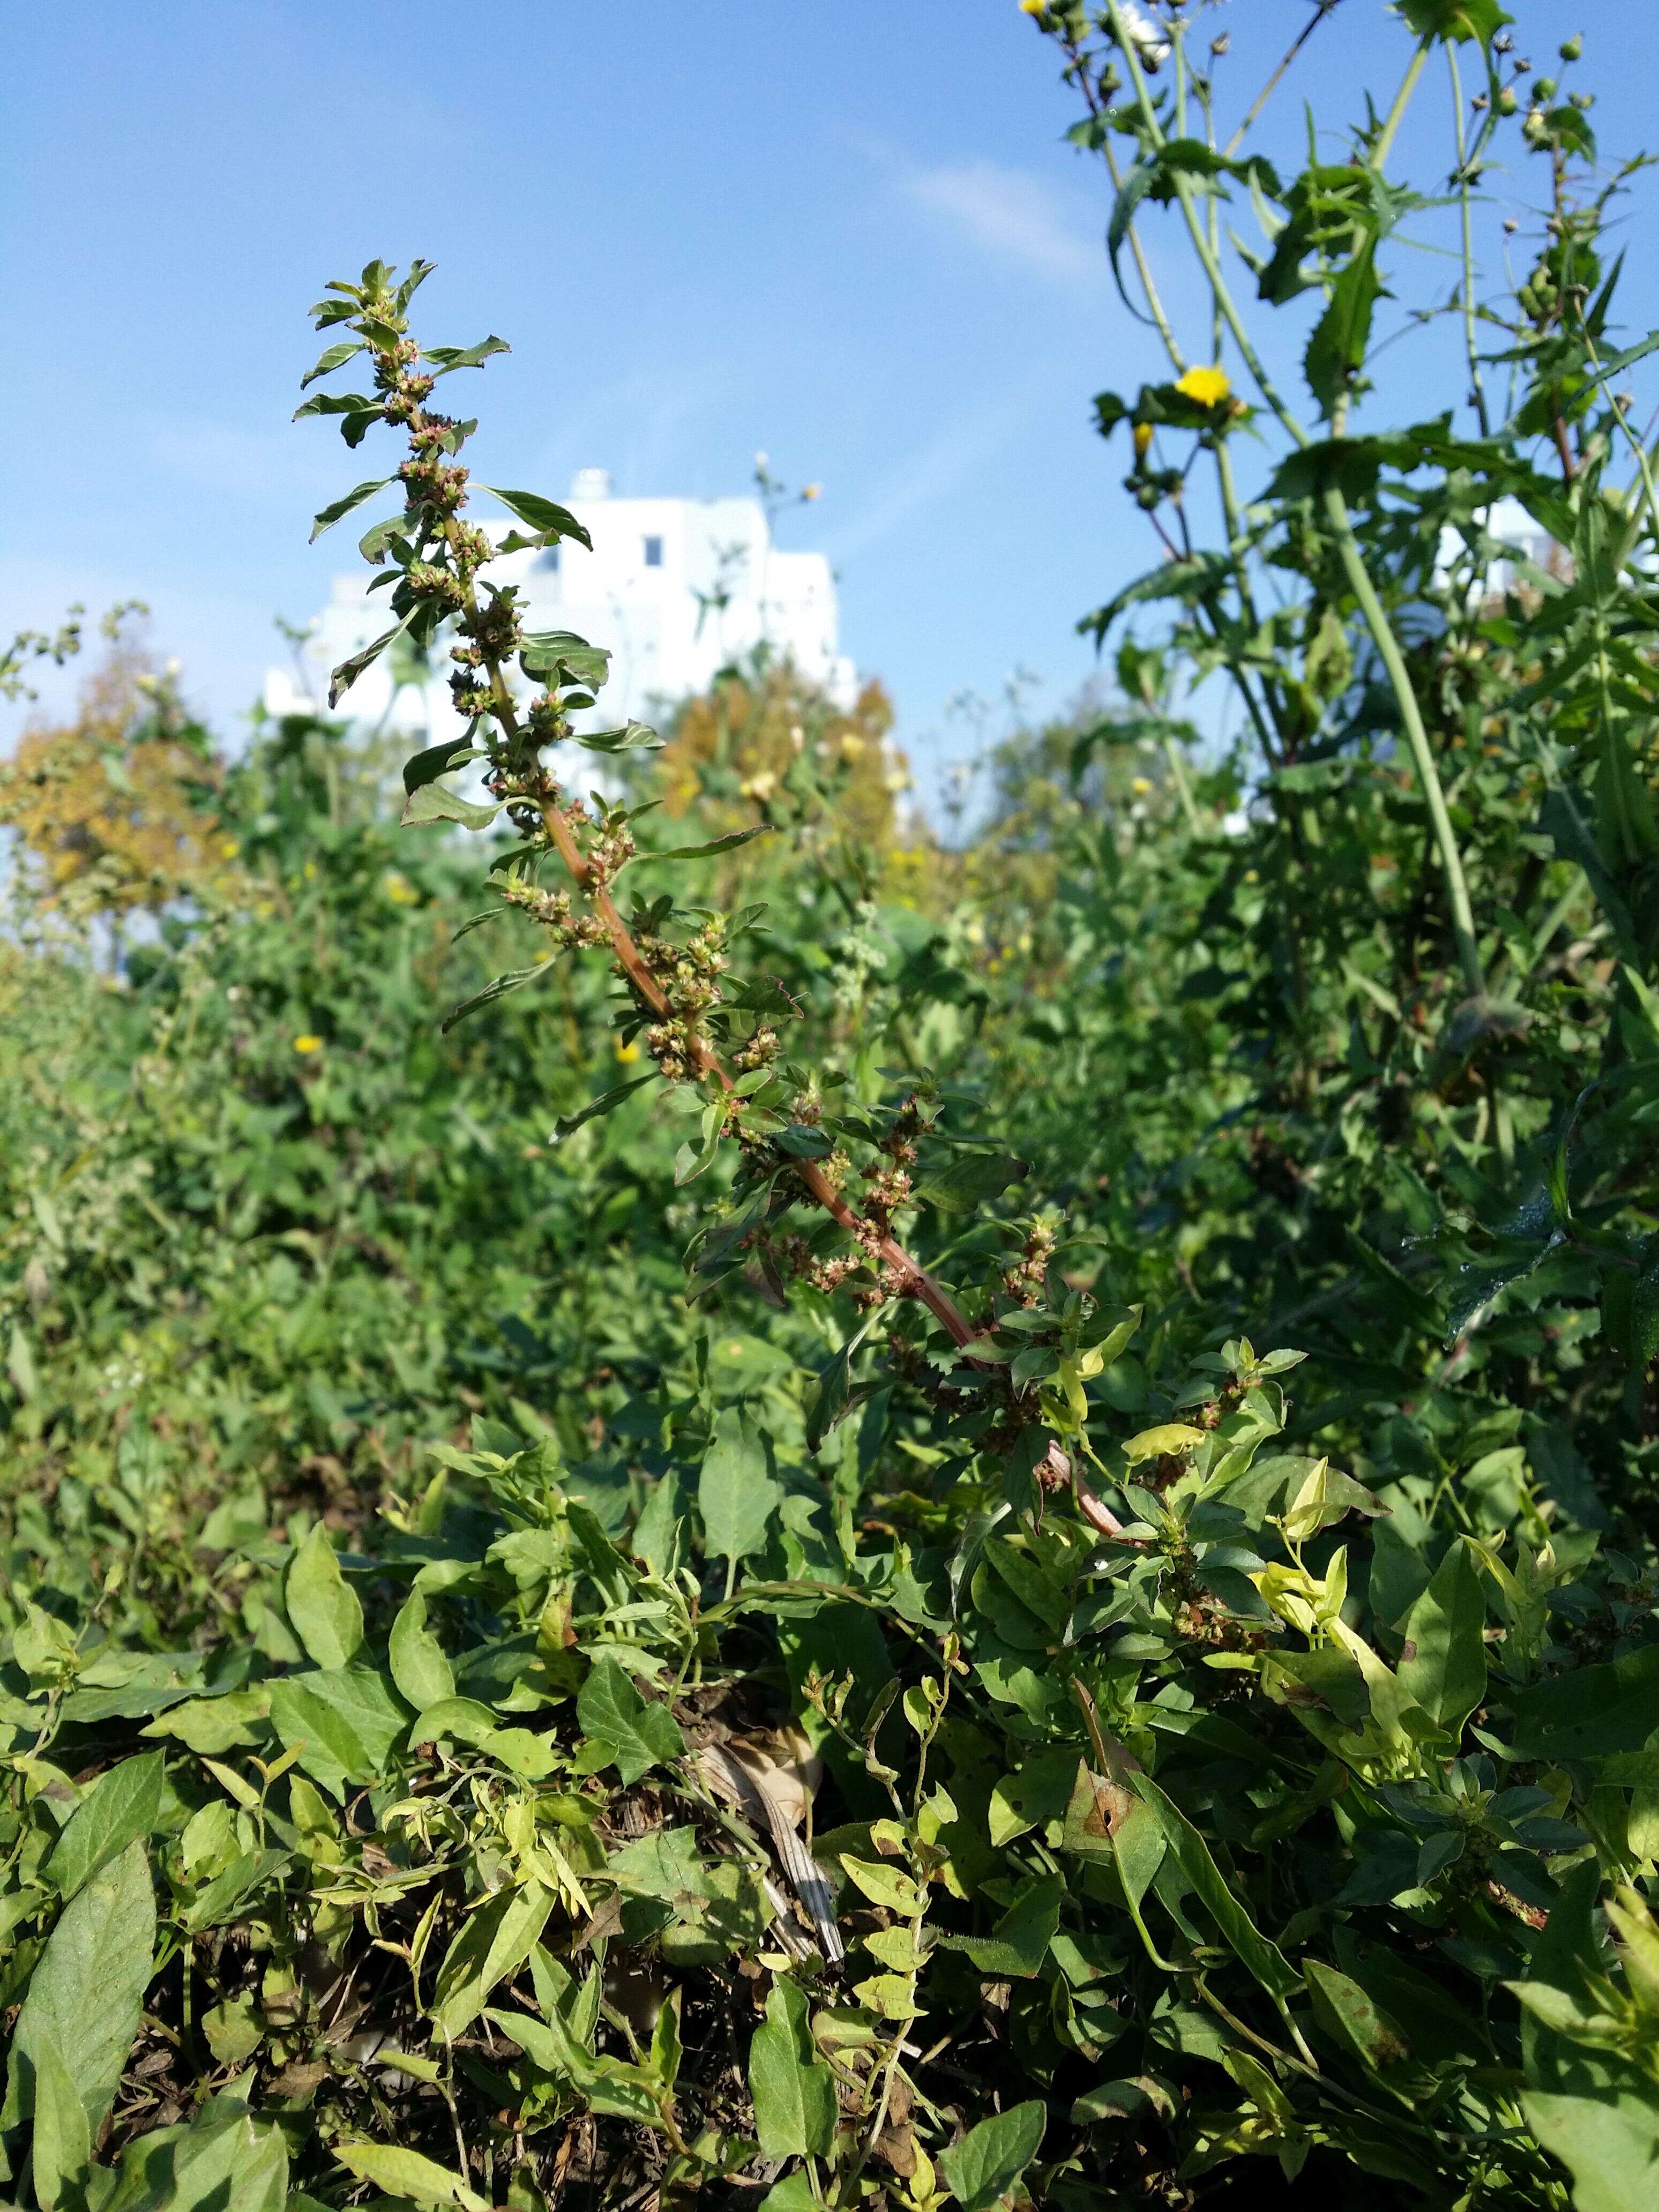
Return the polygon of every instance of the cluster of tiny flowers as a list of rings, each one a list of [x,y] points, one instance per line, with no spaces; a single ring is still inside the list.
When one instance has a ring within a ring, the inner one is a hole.
[[[1054,1230],[1048,1223],[1035,1222],[1028,1234],[1020,1257],[1003,1270],[1001,1280],[1006,1294],[1024,1308],[1032,1309],[1042,1303],[1047,1272],[1055,1245]]]
[[[780,1039],[770,1027],[762,1026],[733,1054],[733,1064],[740,1073],[748,1073],[770,1066],[776,1058],[780,1049]]]
[[[447,568],[432,562],[416,562],[412,563],[405,573],[410,592],[417,598],[434,602],[452,612],[458,611],[465,605],[465,592],[462,580]]]
[[[865,1202],[870,1215],[884,1228],[893,1214],[908,1201],[913,1188],[912,1178],[907,1168],[893,1165],[872,1171],[865,1181]]]
[[[872,902],[861,900],[854,909],[854,927],[830,948],[834,969],[833,995],[837,1009],[844,1013],[855,1010],[862,1001],[870,975],[884,963],[887,952],[879,935],[878,909]]]
[[[641,957],[666,1000],[664,1016],[645,1031],[646,1046],[669,1081],[681,1081],[701,1075],[713,1050],[702,1018],[720,997],[718,978],[726,967],[723,921],[715,916],[681,945],[675,945],[649,930],[641,932],[636,941]]]
[[[586,847],[585,856],[589,871],[591,885],[596,890],[606,887],[635,852],[635,840],[624,813],[619,809],[605,813],[596,826],[597,832]]]
[[[591,946],[605,942],[608,933],[603,923],[593,915],[573,913],[569,895],[565,890],[544,890],[526,884],[513,883],[503,890],[504,901],[521,909],[534,921],[550,931],[563,945]]]

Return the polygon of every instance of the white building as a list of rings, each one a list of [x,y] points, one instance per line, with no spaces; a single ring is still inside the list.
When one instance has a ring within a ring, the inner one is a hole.
[[[1516,497],[1504,495],[1478,518],[1487,537],[1517,557],[1510,559],[1498,553],[1479,574],[1469,577],[1467,587],[1471,605],[1489,597],[1505,594],[1515,587],[1520,573],[1518,562],[1557,576],[1570,574],[1571,559]],[[1466,551],[1463,532],[1447,526],[1440,532],[1435,572],[1435,582],[1443,589]]]
[[[592,536],[592,552],[573,542],[503,556],[487,571],[490,580],[520,586],[525,629],[568,629],[612,653],[611,675],[596,710],[599,725],[611,727],[630,717],[650,723],[666,705],[707,687],[719,668],[766,644],[848,706],[857,688],[853,663],[838,653],[836,587],[824,555],[781,550],[772,544],[768,516],[757,499],[612,498],[605,471],[582,470],[574,479],[567,505]],[[363,566],[333,579],[330,599],[296,652],[300,675],[276,668],[267,673],[264,705],[271,714],[292,713],[327,699],[329,671],[388,627],[387,592],[368,590],[378,572]],[[443,737],[459,726],[448,700],[448,658],[441,643],[427,673],[388,653],[374,665],[340,702],[356,718]],[[504,514],[496,523],[482,493],[475,511],[495,537],[516,526]]]

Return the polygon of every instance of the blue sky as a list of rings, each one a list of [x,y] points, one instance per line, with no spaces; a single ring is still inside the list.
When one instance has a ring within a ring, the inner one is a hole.
[[[970,741],[944,702],[964,689],[992,698],[1020,666],[1043,678],[1036,702],[1058,703],[1092,665],[1073,622],[1157,554],[1117,488],[1123,464],[1091,434],[1088,400],[1104,384],[1131,387],[1156,365],[1105,272],[1105,179],[1061,141],[1074,107],[1016,0],[688,0],[661,9],[575,0],[61,0],[9,15],[0,129],[12,436],[0,534],[0,620],[46,623],[69,599],[147,599],[157,649],[182,658],[191,689],[228,728],[279,648],[272,617],[311,613],[351,548],[343,534],[307,550],[311,512],[373,467],[315,422],[289,426],[297,380],[317,349],[303,313],[323,283],[377,254],[440,264],[422,298],[424,336],[463,343],[496,330],[514,350],[469,382],[481,473],[559,494],[580,465],[610,467],[620,491],[710,495],[743,489],[757,447],[792,480],[822,479],[823,503],[785,522],[786,542],[822,545],[840,571],[844,647],[894,690],[903,737],[925,758]],[[1606,149],[1640,144],[1659,49],[1653,0],[1517,0],[1521,46],[1547,60],[1566,30],[1583,28]],[[1349,0],[1312,41],[1307,90],[1332,120],[1369,84],[1385,104],[1408,48],[1380,0]],[[1221,12],[1242,87],[1305,21],[1309,0],[1237,0]],[[1438,143],[1446,98],[1437,77],[1401,147]],[[1263,149],[1294,151],[1301,118],[1295,94],[1273,111]],[[1659,321],[1658,288],[1645,259],[1632,275],[1631,319]],[[1175,305],[1190,301],[1171,231],[1152,232]],[[1443,342],[1432,334],[1395,356],[1409,381]]]

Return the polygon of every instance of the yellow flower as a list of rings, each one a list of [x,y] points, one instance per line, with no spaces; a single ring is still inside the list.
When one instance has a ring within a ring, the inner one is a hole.
[[[1176,382],[1176,390],[1201,406],[1214,407],[1227,398],[1231,393],[1231,380],[1225,371],[1218,366],[1208,368],[1199,367],[1188,369]]]
[[[295,1038],[292,1048],[299,1054],[307,1055],[317,1053],[322,1048],[323,1040],[315,1034],[307,1033]]]
[[[240,848],[237,841],[228,839],[222,843],[221,850],[222,857],[227,860],[234,860],[238,855]]]
[[[823,489],[820,483],[815,482],[807,484],[803,489],[801,495],[802,501],[809,502],[813,501],[821,496]]]
[[[1022,12],[1032,16],[1040,16],[1046,12],[1048,0],[1019,0],[1019,6]]]
[[[1139,776],[1133,781],[1131,788],[1133,794],[1138,797],[1145,797],[1152,791],[1153,786],[1148,779]]]
[[[1153,426],[1148,422],[1141,422],[1134,424],[1133,433],[1133,447],[1137,459],[1144,459],[1151,445],[1153,435]]]
[[[618,1039],[614,1048],[616,1060],[623,1064],[631,1064],[640,1058],[640,1048],[637,1042],[624,1042]]]

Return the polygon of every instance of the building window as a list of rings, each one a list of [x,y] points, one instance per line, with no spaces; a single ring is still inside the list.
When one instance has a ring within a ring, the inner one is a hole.
[[[661,568],[663,564],[663,539],[659,535],[647,535],[643,541],[643,555],[644,565],[648,568]]]

